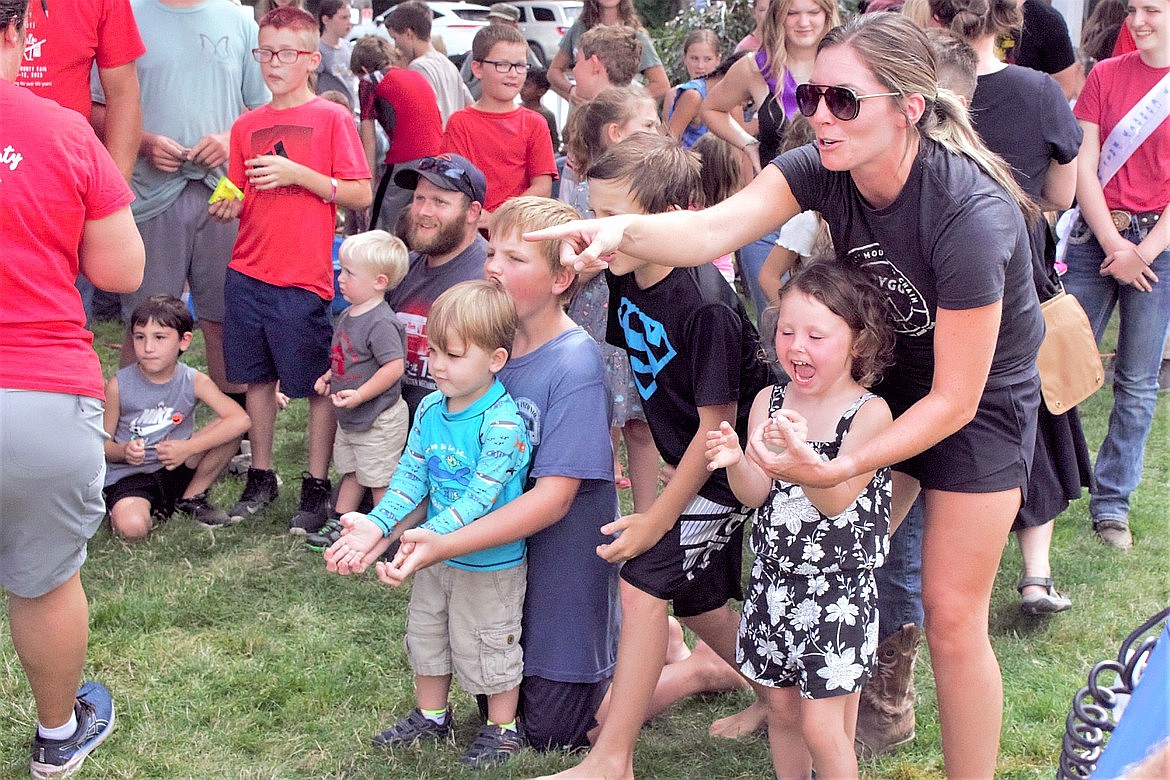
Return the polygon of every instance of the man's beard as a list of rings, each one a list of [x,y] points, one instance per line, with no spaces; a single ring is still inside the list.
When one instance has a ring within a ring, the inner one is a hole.
[[[465,238],[464,226],[465,222],[462,218],[457,218],[445,223],[440,221],[438,231],[425,240],[419,236],[413,215],[408,218],[408,243],[411,250],[431,256],[440,256],[451,253],[461,245]]]

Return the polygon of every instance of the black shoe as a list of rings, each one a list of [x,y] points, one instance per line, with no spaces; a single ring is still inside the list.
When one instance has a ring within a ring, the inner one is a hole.
[[[472,769],[483,769],[509,760],[524,747],[526,742],[521,728],[514,730],[487,724],[480,728],[471,746],[458,760],[462,766]]]
[[[317,532],[307,534],[305,542],[306,547],[315,551],[323,551],[329,548],[340,538],[342,527],[339,517],[335,516],[329,518],[325,524]]]
[[[328,479],[318,479],[305,472],[302,476],[301,495],[297,513],[289,520],[288,529],[290,534],[302,536],[320,531],[331,514],[332,487]]]
[[[239,500],[228,513],[233,523],[255,515],[262,511],[278,497],[279,487],[279,479],[274,471],[253,468],[249,468],[247,482]]]
[[[447,709],[444,723],[440,724],[429,719],[417,708],[413,708],[409,714],[387,729],[374,736],[372,743],[375,747],[393,747],[413,744],[424,739],[432,739],[441,740],[449,738],[454,732],[453,718],[450,708]]]
[[[216,508],[208,501],[207,492],[204,492],[191,497],[178,500],[175,504],[175,511],[188,515],[198,523],[209,528],[217,528],[231,525],[234,521],[224,510]]]

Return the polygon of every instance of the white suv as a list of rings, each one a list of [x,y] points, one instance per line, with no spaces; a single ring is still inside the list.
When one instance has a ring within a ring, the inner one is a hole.
[[[517,0],[513,2],[509,1],[521,11],[520,26],[533,52],[547,66],[555,56],[562,38],[582,11],[583,3],[579,0]]]
[[[432,35],[439,35],[446,46],[448,56],[462,55],[470,50],[472,40],[477,32],[488,24],[487,15],[489,11],[488,7],[462,2],[454,2],[446,0],[429,0],[426,4],[433,13]],[[390,40],[390,35],[385,26],[385,17],[393,11],[393,7],[374,18],[372,22],[354,26],[348,37],[351,41],[367,35],[373,34]]]

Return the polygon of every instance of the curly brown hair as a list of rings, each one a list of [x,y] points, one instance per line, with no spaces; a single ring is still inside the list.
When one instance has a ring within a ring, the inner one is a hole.
[[[808,263],[790,277],[780,290],[776,308],[782,305],[784,298],[793,292],[801,292],[814,298],[847,323],[853,334],[852,357],[852,378],[861,385],[868,388],[880,379],[884,370],[892,363],[896,338],[885,295],[863,270],[838,260],[823,260]]]

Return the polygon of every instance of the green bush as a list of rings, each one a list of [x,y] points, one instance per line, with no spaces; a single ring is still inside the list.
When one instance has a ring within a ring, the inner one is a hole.
[[[698,10],[688,7],[660,26],[650,30],[651,37],[657,51],[664,64],[671,84],[677,84],[689,80],[683,63],[683,43],[690,30],[701,28],[710,28],[718,35],[723,44],[724,55],[729,54],[737,43],[754,27],[754,20],[751,15],[751,6],[748,0],[728,0],[728,2],[713,3],[706,8]]]

